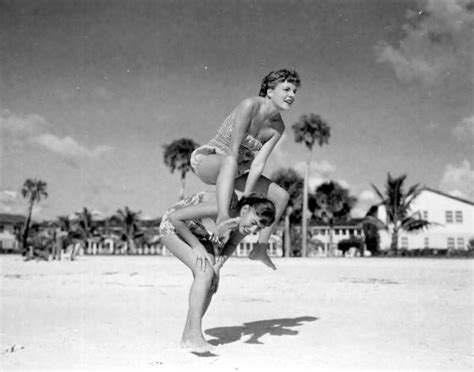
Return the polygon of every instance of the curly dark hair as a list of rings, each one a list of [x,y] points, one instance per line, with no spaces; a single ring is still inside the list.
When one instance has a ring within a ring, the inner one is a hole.
[[[281,83],[287,81],[293,84],[297,87],[300,87],[301,84],[299,74],[294,70],[284,68],[276,71],[272,71],[263,78],[260,89],[259,96],[266,97],[268,89],[274,89],[278,83]]]
[[[260,219],[261,224],[266,227],[272,225],[275,220],[276,209],[274,203],[267,198],[261,195],[254,193],[247,195],[242,197],[237,203],[236,208],[239,212],[243,206],[247,205],[250,207],[255,209],[256,214]]]

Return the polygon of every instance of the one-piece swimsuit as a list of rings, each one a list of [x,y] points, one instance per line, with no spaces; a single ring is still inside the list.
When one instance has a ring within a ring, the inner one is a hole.
[[[204,157],[209,155],[218,154],[224,155],[229,153],[232,140],[232,132],[235,122],[235,113],[231,113],[224,121],[220,127],[215,137],[210,140],[207,144],[201,146],[194,150],[191,156],[191,165],[194,171],[198,173],[199,166]],[[248,134],[243,140],[239,147],[238,162],[238,170],[237,177],[249,171],[251,164],[255,157],[257,152],[262,148],[262,143],[254,137]]]

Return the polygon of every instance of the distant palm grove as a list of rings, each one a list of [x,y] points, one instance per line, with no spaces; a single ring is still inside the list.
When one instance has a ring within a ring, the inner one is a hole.
[[[70,216],[59,216],[53,220],[39,223],[31,221],[34,205],[49,197],[47,190],[47,182],[39,179],[26,179],[20,192],[27,202],[25,223],[15,231],[23,256],[31,258],[43,252],[49,252],[55,257],[67,247],[72,247],[71,260],[81,251],[87,253],[86,249],[92,243],[113,242],[114,253],[134,254],[145,249],[150,251],[160,245],[158,230],[160,219],[145,220],[140,217],[141,212],[125,206],[119,209],[111,216],[99,219],[86,207]],[[330,134],[330,127],[318,114],[303,115],[292,127],[295,142],[304,144],[308,151],[304,178],[291,168],[277,170],[270,177],[290,194],[289,202],[281,218],[282,244],[283,256],[308,256],[308,245],[314,245],[315,241],[308,232],[308,223],[325,225],[328,229],[330,245],[324,255],[333,256],[337,248],[344,249],[342,245],[338,247],[332,243],[334,226],[348,222],[351,218],[351,211],[357,202],[357,198],[341,185],[334,181],[325,182],[310,190],[309,185],[309,175],[315,144],[321,146],[329,144]],[[391,234],[390,254],[396,255],[399,250],[398,243],[398,235],[401,231],[411,232],[429,228],[431,223],[411,213],[411,205],[422,189],[417,185],[405,187],[406,175],[394,177],[388,174],[384,191],[372,184],[373,190],[380,199],[378,206],[383,206],[387,212],[387,219],[383,221],[378,219],[371,208],[361,222],[364,239],[353,237],[344,243],[346,248],[351,246],[368,251],[373,255],[380,254],[380,245],[379,230],[383,229]],[[183,199],[185,195],[185,182],[187,173],[191,170],[190,159],[191,153],[200,145],[189,138],[181,138],[163,146],[163,161],[172,174],[177,170],[182,184],[175,199]]]

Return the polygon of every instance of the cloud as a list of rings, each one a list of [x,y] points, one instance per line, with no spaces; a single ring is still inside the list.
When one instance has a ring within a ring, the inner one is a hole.
[[[324,160],[319,162],[315,161],[311,162],[309,180],[309,189],[311,193],[316,187],[325,182],[327,182],[333,179],[333,175],[337,168],[328,162],[328,161]],[[307,163],[303,161],[295,164],[291,167],[302,177],[306,176],[305,175]],[[347,182],[343,181],[347,186]]]
[[[0,122],[1,136],[8,139],[7,144],[22,145],[26,143],[35,143],[46,149],[62,156],[67,160],[74,165],[77,160],[88,158],[96,158],[112,150],[112,146],[100,145],[92,149],[88,148],[69,136],[61,138],[54,134],[46,131],[51,129],[52,125],[39,115],[35,114],[29,114],[25,115],[12,113],[10,110],[0,110]]]
[[[336,171],[336,167],[331,164],[328,161],[324,160],[319,162],[315,161],[311,162],[310,169],[310,177],[314,175],[318,175],[326,177],[332,174]],[[293,167],[297,172],[303,176],[306,170],[307,163],[304,161],[296,163]]]
[[[374,205],[379,203],[380,201],[379,197],[376,195],[374,191],[368,189],[361,192],[357,197],[357,203],[351,212],[351,215],[356,218],[364,217],[370,207]]]
[[[457,125],[454,129],[453,132],[456,137],[461,140],[468,140],[472,141],[474,138],[474,115],[470,115],[472,116],[465,118],[460,122]]]
[[[474,200],[474,170],[471,169],[471,165],[469,160],[465,159],[459,166],[448,164],[445,169],[443,176],[440,183],[440,188],[446,192],[455,196],[459,196],[470,200]]]
[[[23,212],[24,207],[22,202],[17,191],[8,190],[4,189],[5,190],[0,190],[0,212],[15,213],[19,212],[20,210]]]
[[[407,12],[407,23],[403,26],[405,36],[396,47],[381,40],[376,46],[375,51],[378,63],[386,63],[392,67],[399,79],[406,82],[417,81],[428,85],[447,84],[473,84],[472,66],[473,62],[472,43],[472,29],[474,22],[474,13],[470,8],[468,0],[418,0],[419,10]]]
[[[102,145],[98,146],[93,149],[89,149],[79,143],[72,138],[68,136],[61,138],[49,133],[45,133],[30,139],[31,142],[38,144],[51,151],[73,160],[77,160],[85,158],[94,158],[98,157],[112,149],[111,147]]]
[[[35,114],[21,115],[15,114],[8,110],[2,110],[0,113],[0,128],[2,135],[12,139],[24,139],[36,134],[51,126],[44,118],[39,115]]]

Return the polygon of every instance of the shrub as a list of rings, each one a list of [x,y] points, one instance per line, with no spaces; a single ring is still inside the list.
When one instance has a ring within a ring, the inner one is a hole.
[[[359,250],[359,251],[362,256],[362,253],[364,245],[364,241],[361,239],[354,236],[352,236],[347,239],[344,239],[338,242],[338,249],[342,251],[344,256],[348,250],[353,247],[354,247]]]

